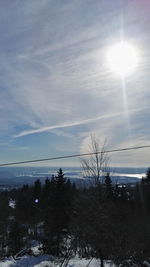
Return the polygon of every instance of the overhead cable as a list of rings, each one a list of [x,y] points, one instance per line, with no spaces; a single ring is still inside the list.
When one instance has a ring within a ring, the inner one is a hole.
[[[37,162],[50,161],[64,159],[79,157],[89,156],[91,155],[98,154],[111,153],[118,152],[122,152],[131,150],[135,150],[147,148],[150,148],[150,145],[144,145],[142,146],[128,147],[124,148],[109,150],[100,151],[85,153],[77,154],[67,155],[56,157],[43,158],[30,160],[20,161],[11,162],[5,163],[1,163],[0,166],[1,167],[7,166],[16,165],[24,164]]]

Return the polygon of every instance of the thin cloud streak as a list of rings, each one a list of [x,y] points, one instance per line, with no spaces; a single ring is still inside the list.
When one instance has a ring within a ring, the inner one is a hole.
[[[37,133],[45,132],[50,130],[59,129],[63,128],[76,126],[86,124],[102,119],[106,118],[115,117],[120,115],[118,112],[117,114],[109,115],[99,116],[99,117],[87,119],[80,121],[73,122],[67,123],[56,125],[49,126],[40,128],[39,129],[31,130],[24,131],[20,133],[19,134],[14,136],[16,138],[25,136]]]
[[[83,141],[92,132],[98,133],[100,138],[109,138],[111,146],[121,146],[126,142],[129,146],[129,141],[139,142],[148,141],[150,132],[149,117],[149,87],[150,81],[149,70],[150,60],[149,43],[150,39],[149,30],[149,20],[150,4],[145,0],[146,5],[143,5],[143,1],[127,1],[128,3],[117,0],[113,3],[104,0],[98,1],[66,1],[32,0],[21,3],[17,0],[13,0],[9,6],[5,3],[0,2],[0,13],[2,22],[0,26],[1,36],[0,53],[1,57],[0,68],[1,75],[0,88],[0,139],[1,153],[0,160],[12,160],[28,157],[28,151],[19,149],[19,147],[29,147],[31,154],[45,156],[49,151],[57,156],[62,145],[65,151],[76,152],[81,149],[84,142],[87,147],[89,143]],[[124,34],[126,41],[131,43],[139,50],[139,64],[137,70],[130,76],[126,78],[126,94],[129,111],[129,117],[132,134],[130,139],[123,103],[123,95],[121,79],[111,71],[107,59],[107,52],[110,46],[120,41],[120,23],[123,15],[124,17]],[[140,152],[142,156],[139,164],[147,162],[148,157],[145,153]],[[131,160],[123,160],[128,164]],[[117,163],[121,164],[118,156]],[[18,138],[23,136],[28,138]]]
[[[125,113],[123,112],[118,112],[118,113],[102,115],[98,116],[94,118],[85,119],[80,121],[65,123],[57,125],[47,126],[48,127],[43,127],[36,129],[29,130],[23,131],[16,135],[14,135],[14,138],[17,138],[33,134],[40,133],[56,129],[58,129],[70,127],[82,125],[94,122],[95,121],[104,119],[111,118],[119,116],[120,116]],[[132,109],[134,110],[130,110],[130,112],[134,112],[138,110],[139,112],[139,109]]]

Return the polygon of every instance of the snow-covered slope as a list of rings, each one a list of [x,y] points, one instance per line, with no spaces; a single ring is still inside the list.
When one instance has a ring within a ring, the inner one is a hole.
[[[15,259],[12,257],[0,262],[0,267],[58,267],[60,266],[60,262],[56,261],[58,260],[53,261],[50,256],[46,255],[41,255],[36,257],[34,256],[30,256],[26,255],[17,260],[13,260]],[[68,264],[67,266],[70,267],[87,267],[85,266],[94,267],[99,267],[100,265],[99,261],[95,259],[89,260],[91,259],[79,259],[78,257],[74,257],[76,258],[71,259]],[[115,267],[115,265],[111,265],[111,263],[107,262],[106,264],[105,262],[105,267],[111,267],[109,266]]]

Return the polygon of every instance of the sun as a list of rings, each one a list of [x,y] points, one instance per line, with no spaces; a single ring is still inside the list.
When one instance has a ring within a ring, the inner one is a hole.
[[[129,43],[127,42],[121,42],[112,46],[108,49],[107,60],[108,58],[109,65],[112,71],[118,75],[123,77],[131,74],[136,68],[138,61],[137,49]]]

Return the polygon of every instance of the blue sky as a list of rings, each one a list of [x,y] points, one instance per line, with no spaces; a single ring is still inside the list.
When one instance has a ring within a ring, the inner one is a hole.
[[[106,137],[108,149],[118,148],[130,146],[149,145],[150,141],[149,107],[150,99],[150,77],[149,73],[150,57],[149,45],[150,41],[150,2],[146,0],[81,0],[22,0],[6,0],[0,2],[0,152],[0,163],[18,160],[31,160],[35,158],[57,156],[83,152],[87,152],[91,133],[95,133],[101,144]],[[125,79],[125,86],[123,90],[122,79],[110,70],[106,57],[107,51],[110,46],[120,41],[122,32],[126,41],[132,43],[138,50],[139,63],[135,71]],[[150,149],[113,155],[111,159],[111,164],[117,166],[150,166]],[[69,165],[77,165],[78,161],[67,161],[49,163],[57,166]]]

